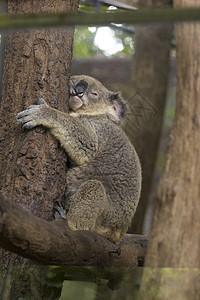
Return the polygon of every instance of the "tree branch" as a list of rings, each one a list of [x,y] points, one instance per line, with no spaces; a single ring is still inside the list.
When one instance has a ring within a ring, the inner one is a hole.
[[[56,265],[91,266],[96,266],[107,267],[111,266],[124,267],[128,266],[135,267],[143,264],[148,239],[144,236],[134,235],[126,235],[119,246],[121,250],[120,255],[116,253],[117,246],[112,243],[108,240],[97,234],[87,231],[70,231],[65,220],[54,221],[48,222],[29,213],[7,199],[0,192],[0,246],[19,255],[36,261],[43,264]]]

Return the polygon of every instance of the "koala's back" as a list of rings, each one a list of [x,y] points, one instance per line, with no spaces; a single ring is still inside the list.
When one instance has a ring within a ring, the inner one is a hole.
[[[141,169],[138,157],[134,148],[124,133],[117,125],[107,118],[100,118],[93,116],[83,116],[81,121],[86,125],[90,126],[95,132],[98,138],[98,152],[94,158],[85,164],[72,168],[68,173],[68,180],[67,199],[69,207],[70,205],[70,199],[72,196],[83,183],[89,180],[96,180],[102,183],[105,189],[109,205],[109,210],[103,218],[102,223],[108,228],[113,228],[113,232],[117,233],[117,229],[124,234],[130,224],[139,200],[141,185]]]

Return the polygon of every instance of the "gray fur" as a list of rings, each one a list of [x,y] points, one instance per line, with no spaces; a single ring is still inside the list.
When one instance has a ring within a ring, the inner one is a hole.
[[[138,203],[141,189],[141,169],[138,157],[133,146],[132,146],[124,132],[118,126],[119,122],[126,112],[126,105],[119,93],[114,93],[106,89],[100,82],[93,78],[84,75],[71,77],[71,96],[69,100],[69,105],[72,109],[69,115],[49,107],[43,99],[40,99],[24,111],[18,114],[18,122],[26,128],[30,129],[38,125],[42,125],[48,128],[53,136],[57,138],[68,155],[71,161],[73,166],[69,169],[67,178],[66,203],[67,214],[66,217],[68,224],[72,230],[90,230],[100,234],[109,239],[113,242],[118,243],[125,233],[130,224]],[[78,85],[81,80],[88,83],[84,85],[86,90],[81,94],[83,87]],[[79,95],[75,96],[77,90]],[[113,103],[113,100],[118,101]]]

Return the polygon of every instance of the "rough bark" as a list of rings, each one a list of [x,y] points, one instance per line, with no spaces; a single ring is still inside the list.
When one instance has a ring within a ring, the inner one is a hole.
[[[1,126],[0,131],[0,189],[13,201],[28,211],[47,220],[52,219],[54,201],[62,198],[64,192],[66,179],[66,156],[54,139],[44,129],[37,129],[30,132],[23,131],[16,123],[16,114],[32,103],[39,97],[44,97],[50,105],[63,111],[67,111],[68,83],[71,62],[73,33],[73,28],[56,30],[52,29],[30,30],[12,33],[7,36],[4,66],[2,98],[0,117]],[[1,292],[0,299],[14,299],[23,295],[24,299],[32,297],[35,293],[30,291],[31,283],[28,287],[24,276],[28,277],[27,267],[30,266],[30,262],[7,252],[1,251],[0,261],[1,270],[0,274],[1,284],[0,288]],[[41,1],[8,1],[8,14],[60,12],[77,8],[78,1]],[[14,265],[20,265],[20,276]],[[45,276],[42,268],[38,274]],[[52,288],[52,299],[54,293]]]
[[[175,118],[173,129],[170,138],[169,149],[163,174],[159,187],[157,195],[155,212],[152,231],[150,238],[146,261],[146,266],[157,268],[152,270],[151,277],[145,271],[142,289],[143,293],[147,292],[150,285],[154,290],[154,294],[147,299],[199,299],[200,291],[199,282],[200,274],[199,270],[200,266],[200,259],[199,255],[200,243],[200,207],[199,203],[200,195],[200,187],[199,183],[200,173],[200,121],[199,117],[200,113],[200,72],[199,68],[200,60],[200,39],[199,35],[200,23],[188,23],[176,24],[175,31],[177,50],[177,102]],[[176,0],[175,6],[195,6],[200,5],[200,1]],[[174,268],[172,273],[161,271],[160,267]],[[170,293],[165,293],[170,281]],[[180,270],[184,275],[180,281]],[[159,279],[160,285],[156,285]],[[141,298],[143,300],[144,293]]]
[[[133,56],[132,67],[132,80],[130,90],[129,102],[130,112],[125,127],[125,131],[134,145],[141,161],[143,176],[141,197],[130,230],[131,233],[136,233],[141,234],[143,229],[144,220],[153,180],[153,177],[161,131],[164,111],[165,107],[170,57],[171,42],[173,27],[172,25],[158,25],[150,25],[136,28],[135,43],[135,52]]]
[[[0,32],[1,37],[0,46],[0,55],[1,53],[0,58],[0,104],[1,102],[1,98],[2,98],[1,94],[2,88],[2,83],[3,67],[4,56],[5,44],[5,33],[2,29]],[[7,2],[6,0],[2,0],[1,2],[0,0],[0,14],[5,14],[7,11]]]

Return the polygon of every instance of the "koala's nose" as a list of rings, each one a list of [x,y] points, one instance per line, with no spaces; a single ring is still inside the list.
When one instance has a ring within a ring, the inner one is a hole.
[[[76,96],[82,97],[85,92],[85,91],[87,88],[88,84],[84,81],[80,81],[74,88],[74,90],[72,92],[73,95],[78,95]]]

